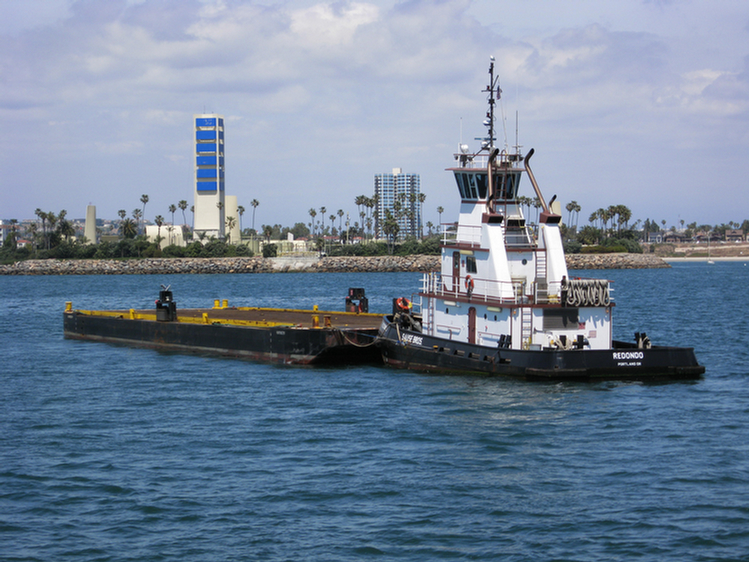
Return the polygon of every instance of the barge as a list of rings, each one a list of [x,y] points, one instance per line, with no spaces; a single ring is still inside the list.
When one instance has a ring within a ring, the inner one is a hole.
[[[215,301],[212,308],[178,309],[170,287],[162,287],[155,308],[148,310],[75,310],[69,301],[63,314],[64,338],[128,345],[167,351],[219,355],[274,363],[308,365],[333,365],[340,364],[381,363],[380,355],[375,343],[382,315],[367,313],[367,301],[363,289],[350,289],[345,311],[304,310],[229,306],[227,301]]]
[[[394,300],[393,313],[382,319],[378,340],[384,362],[392,367],[434,372],[500,375],[531,379],[576,380],[627,379],[691,379],[700,377],[706,370],[697,361],[692,347],[653,346],[645,332],[636,333],[632,343],[612,340],[612,318],[615,307],[608,280],[571,278],[568,274],[560,229],[562,209],[554,196],[548,205],[529,166],[534,150],[523,156],[517,143],[513,151],[495,147],[495,106],[501,94],[492,56],[486,90],[489,107],[484,122],[487,132],[477,152],[472,152],[462,143],[451,168],[460,196],[459,222],[443,226],[440,271],[425,274],[413,308],[402,299]],[[527,175],[541,211],[536,225],[530,224],[523,212],[520,182]]]

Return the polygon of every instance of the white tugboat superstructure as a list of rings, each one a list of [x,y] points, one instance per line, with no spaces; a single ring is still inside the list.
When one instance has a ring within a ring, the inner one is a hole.
[[[394,314],[384,319],[379,333],[385,362],[393,366],[425,370],[478,372],[540,378],[639,378],[650,376],[695,377],[704,372],[690,348],[652,347],[646,335],[637,333],[635,344],[612,341],[612,312],[614,307],[608,280],[576,279],[568,275],[560,227],[561,219],[558,206],[547,204],[530,167],[533,148],[523,157],[518,146],[513,153],[495,147],[494,108],[501,93],[491,60],[487,93],[488,109],[484,123],[488,130],[477,153],[470,153],[464,144],[455,156],[456,166],[451,168],[461,200],[458,223],[443,229],[440,271],[425,275],[416,305],[422,312],[415,315],[394,306]],[[522,175],[527,175],[540,207],[538,225],[530,225],[524,215],[519,196]]]

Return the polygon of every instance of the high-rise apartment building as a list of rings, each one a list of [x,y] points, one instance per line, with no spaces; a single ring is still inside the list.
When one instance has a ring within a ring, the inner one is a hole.
[[[377,203],[375,210],[375,228],[377,238],[382,239],[386,238],[384,230],[386,218],[388,213],[396,220],[399,228],[397,238],[399,240],[403,240],[408,237],[420,238],[422,233],[420,178],[419,174],[404,174],[401,168],[394,168],[392,173],[375,175],[374,188]]]
[[[203,232],[209,237],[213,236],[220,238],[224,236],[225,222],[225,174],[224,151],[224,116],[216,114],[195,114],[194,119],[195,172],[194,179],[195,186],[194,199],[195,212],[194,217],[194,232],[198,233]]]

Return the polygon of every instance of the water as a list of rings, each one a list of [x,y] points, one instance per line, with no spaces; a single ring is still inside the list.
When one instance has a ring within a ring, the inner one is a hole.
[[[173,354],[62,339],[62,313],[66,299],[79,308],[152,306],[161,283],[171,283],[179,306],[203,306],[218,298],[242,305],[342,308],[347,287],[366,287],[372,311],[386,311],[393,296],[409,295],[418,285],[419,274],[306,274],[191,276],[0,277],[2,295],[0,417],[0,560],[90,561],[319,560],[495,560],[512,561],[749,560],[749,329],[745,306],[749,268],[740,263],[680,264],[669,270],[589,272],[615,280],[615,337],[631,341],[633,332],[646,330],[654,343],[693,345],[708,372],[699,382],[646,385],[637,383],[550,384],[402,372],[376,367],[328,369],[271,366],[227,359]]]

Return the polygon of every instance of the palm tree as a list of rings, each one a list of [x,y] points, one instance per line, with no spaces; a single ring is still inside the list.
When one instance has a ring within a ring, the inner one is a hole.
[[[135,221],[140,225],[140,220],[142,216],[142,211],[139,209],[134,209],[132,215]],[[140,231],[140,227],[139,225],[139,229]]]
[[[37,245],[38,226],[35,222],[27,225],[26,230],[27,235],[30,237],[35,250]]]
[[[57,217],[54,213],[50,211],[50,212],[46,213],[47,217],[47,221],[49,224],[49,231],[47,235],[47,249],[50,249],[51,245],[51,235],[55,230],[55,226],[57,222]]]
[[[124,209],[120,209],[118,212],[118,214],[121,220],[124,220],[127,214],[125,210]]]
[[[6,243],[10,245],[14,250],[17,249],[17,245],[16,226],[18,223],[18,219],[10,219],[11,228],[8,239],[7,238]]]
[[[157,233],[157,245],[160,241],[160,237],[161,239],[160,233],[160,229],[164,223],[164,219],[161,215],[157,215],[155,218],[155,222],[158,228]]]
[[[336,214],[332,214],[328,217],[331,221],[331,228],[330,233],[331,237],[333,235],[334,227],[334,222],[336,218]]]
[[[312,236],[314,237],[315,231],[315,218],[317,214],[317,212],[314,208],[310,208],[309,213],[312,219],[311,228],[312,232]]]
[[[575,208],[576,202],[577,201],[570,201],[565,207],[565,208],[568,212],[568,226],[572,224],[572,214]]]
[[[397,238],[400,228],[396,219],[389,210],[385,210],[385,215],[383,228],[383,232],[386,236],[388,243],[389,252],[392,254],[394,243]]]
[[[259,201],[257,199],[253,199],[250,204],[253,208],[252,227],[252,229],[255,233],[255,213],[256,209],[259,205]]]
[[[46,226],[47,214],[44,212],[39,208],[35,209],[35,214],[38,216],[42,223],[42,235],[44,242],[46,248]]]
[[[341,208],[337,212],[338,218],[339,216],[339,238],[342,232],[342,220],[345,213],[344,212]]]
[[[437,210],[439,217],[439,224],[441,225],[442,223],[441,216],[444,211],[444,209],[442,206],[438,206],[437,209]]]
[[[227,216],[225,220],[226,227],[229,232],[229,236],[230,242],[234,242],[231,239],[231,232],[232,230],[235,226],[237,221],[236,221],[235,217],[231,216]]]
[[[325,216],[327,210],[325,206],[324,206],[320,208],[321,222],[320,220],[321,236],[325,237],[324,236],[325,232],[324,233],[325,229],[324,222],[326,217]]]
[[[575,201],[573,201],[574,205],[573,212],[575,212],[575,231],[577,230],[579,218],[579,213],[581,210],[581,206]]]
[[[178,208],[182,211],[183,217],[183,225],[187,224],[186,223],[185,212],[186,208],[187,210],[188,204],[186,200],[180,200],[178,203]]]
[[[140,200],[143,204],[142,215],[144,222],[145,220],[145,207],[149,200],[149,196],[147,194],[143,194],[140,199]]]
[[[127,218],[120,223],[120,234],[125,238],[130,239],[134,238],[137,234],[137,223],[133,219]]]
[[[245,212],[245,208],[239,204],[238,209],[240,228],[240,238],[241,240],[242,222],[242,217]]]
[[[539,218],[539,213],[541,206],[542,208],[542,203],[538,197],[537,197],[532,200],[533,209],[534,208],[536,212],[535,217],[535,223],[538,224]]]
[[[71,224],[70,221],[66,220],[67,210],[63,210],[59,213],[58,220],[59,221],[58,228],[58,233],[65,238],[68,243],[70,241],[70,237],[75,235],[75,230]]]
[[[174,224],[174,214],[177,210],[177,206],[173,204],[170,204],[168,208],[172,216],[172,227]],[[170,234],[169,244],[171,245],[173,243],[171,234],[173,230],[174,229],[168,229]]]

